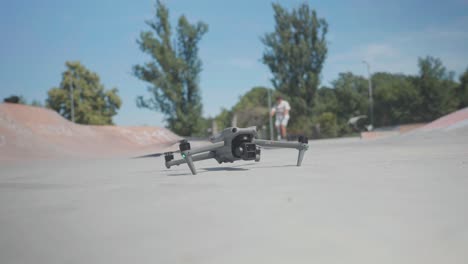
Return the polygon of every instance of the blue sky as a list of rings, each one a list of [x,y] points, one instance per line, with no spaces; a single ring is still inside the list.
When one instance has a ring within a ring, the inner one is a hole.
[[[163,116],[159,113],[137,108],[135,104],[136,95],[146,95],[146,84],[132,76],[131,69],[133,65],[146,62],[149,58],[140,51],[136,43],[140,32],[148,29],[144,21],[152,18],[154,11],[154,0],[130,1],[102,1],[82,0],[2,1],[0,11],[0,98],[15,94],[21,94],[29,100],[36,99],[44,101],[49,88],[59,85],[66,60],[78,60],[91,70],[97,72],[106,88],[117,87],[124,103],[114,121],[120,125],[164,125]],[[327,85],[341,72],[350,71],[356,74],[366,74],[362,59],[370,61],[372,71],[385,71],[412,74],[417,73],[417,58],[428,55],[441,58],[447,68],[456,72],[456,77],[468,67],[468,0],[424,1],[408,0],[384,1],[378,0],[328,1],[309,1],[310,5],[329,23],[329,53],[322,75],[322,84]],[[216,116],[222,107],[230,108],[240,95],[257,85],[270,86],[268,68],[260,62],[264,48],[260,40],[261,35],[274,29],[271,1],[255,0],[220,1],[210,0],[166,0],[173,26],[180,14],[185,14],[192,22],[201,20],[209,25],[209,30],[200,43],[200,56],[203,62],[201,85],[205,116]],[[276,1],[290,9],[305,1]]]

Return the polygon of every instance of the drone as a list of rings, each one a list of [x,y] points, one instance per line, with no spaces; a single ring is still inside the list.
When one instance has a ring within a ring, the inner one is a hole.
[[[173,166],[177,166],[183,164],[187,164],[192,174],[196,176],[197,172],[193,162],[210,159],[215,159],[219,164],[224,163],[231,163],[240,160],[248,161],[253,160],[256,162],[260,162],[261,147],[282,148],[292,148],[298,150],[297,166],[301,166],[305,151],[308,150],[308,138],[300,135],[297,142],[275,141],[257,139],[257,131],[255,126],[251,127],[245,128],[230,127],[225,129],[219,134],[210,138],[210,145],[192,149],[190,143],[185,139],[180,141],[179,147],[179,151],[167,152],[164,153],[165,163],[166,168],[170,169]],[[174,159],[174,153],[181,153],[182,159]],[[142,157],[155,156],[162,154],[151,154]]]

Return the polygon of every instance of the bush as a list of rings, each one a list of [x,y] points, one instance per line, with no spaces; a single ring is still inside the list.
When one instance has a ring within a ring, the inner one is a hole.
[[[334,113],[328,112],[324,112],[326,113],[323,113],[317,117],[317,122],[319,125],[320,130],[319,135],[322,139],[323,138],[337,137],[338,133],[338,128],[336,115]]]

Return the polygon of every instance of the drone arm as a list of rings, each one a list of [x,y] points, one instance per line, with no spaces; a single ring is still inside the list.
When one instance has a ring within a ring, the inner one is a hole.
[[[193,162],[194,161],[198,161],[213,158],[215,156],[213,152],[208,152],[206,153],[200,154],[191,156]],[[179,160],[174,160],[167,162],[166,163],[166,167],[170,168],[169,167],[178,165],[182,164],[187,163],[186,159],[177,159]]]
[[[264,140],[256,139],[255,138],[254,143],[260,146],[268,147],[285,148],[294,148],[299,150],[303,148],[303,144],[305,143],[295,142],[286,142],[278,141]]]
[[[308,148],[307,140],[302,142],[285,142],[277,141],[265,140],[255,139],[254,141],[257,145],[266,147],[287,148],[293,148],[299,150],[297,162],[297,166],[301,166],[301,165],[304,155],[305,152]]]
[[[196,148],[189,150],[184,151],[185,155],[190,156],[188,155],[193,155],[204,152],[213,151],[220,148],[224,147],[224,141],[220,141],[222,142],[218,142],[197,148]]]
[[[195,155],[189,155],[184,158],[185,159],[172,160],[165,163],[166,167],[169,168],[172,166],[174,166],[186,163],[188,164],[192,172],[192,174],[197,174],[193,165],[193,170],[192,171],[192,167],[190,164],[196,161],[204,160],[214,158],[215,156],[214,152],[208,152],[206,153]]]

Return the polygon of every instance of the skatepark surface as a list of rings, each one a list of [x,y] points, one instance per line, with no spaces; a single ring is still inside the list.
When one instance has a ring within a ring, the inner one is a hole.
[[[214,160],[197,162],[198,175],[191,175],[188,167],[183,165],[166,170],[163,157],[136,159],[122,156],[95,158],[28,159],[24,161],[0,162],[0,263],[323,263],[468,263],[468,129],[463,120],[454,124],[435,126],[393,137],[371,140],[352,138],[312,141],[304,159],[302,167],[296,167],[297,150],[264,149],[259,163],[243,161],[220,165]]]

